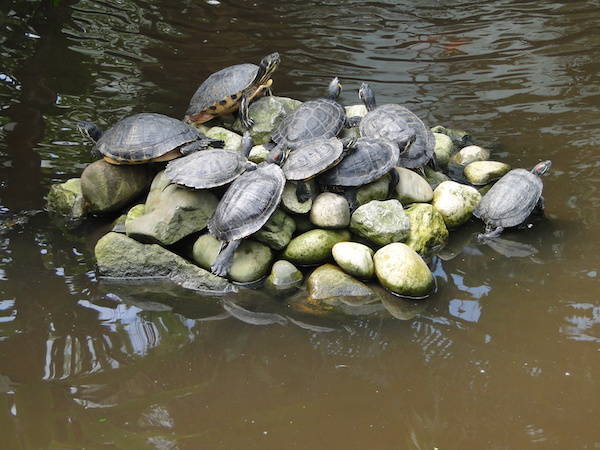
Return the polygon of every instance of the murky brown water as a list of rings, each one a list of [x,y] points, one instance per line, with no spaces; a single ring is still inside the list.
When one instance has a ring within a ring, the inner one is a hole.
[[[74,448],[199,448],[582,449],[600,449],[600,352],[600,291],[599,287],[600,135],[600,2],[438,1],[319,2],[223,1],[217,5],[187,0],[93,2],[4,0],[0,17],[0,221],[0,430],[3,449]],[[97,225],[66,234],[41,211],[49,184],[76,176],[91,158],[73,126],[75,119],[97,120],[105,125],[133,112],[152,111],[181,117],[197,84],[210,72],[241,61],[254,61],[276,49],[284,60],[276,75],[275,93],[305,99],[322,94],[326,80],[334,74],[344,79],[343,103],[357,103],[356,88],[366,79],[376,90],[379,100],[405,103],[430,123],[467,129],[498,158],[528,168],[541,159],[552,159],[555,166],[545,181],[547,217],[529,230],[504,235],[528,247],[528,256],[505,255],[471,240],[482,224],[474,222],[455,233],[435,268],[440,290],[418,317],[405,321],[389,319],[350,320],[337,332],[317,333],[290,326],[252,326],[223,315],[220,306],[209,299],[145,284],[139,286],[106,284],[95,279],[92,247],[103,230]]]

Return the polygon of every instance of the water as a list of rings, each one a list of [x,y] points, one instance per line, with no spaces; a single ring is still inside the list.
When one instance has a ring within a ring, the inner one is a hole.
[[[600,42],[598,1],[380,2],[163,1],[123,0],[116,2],[73,1],[41,2],[6,0],[0,16],[0,174],[0,428],[6,449],[69,448],[396,448],[417,449],[600,448],[598,429],[600,306],[598,298],[600,171],[596,154],[600,139]],[[429,123],[467,129],[499,159],[524,168],[548,158],[555,164],[545,182],[547,217],[530,229],[503,235],[511,242],[492,248],[471,240],[482,224],[474,222],[455,232],[435,267],[440,290],[412,320],[354,319],[328,333],[279,324],[256,326],[230,318],[215,301],[157,284],[124,285],[99,281],[94,273],[93,244],[107,228],[99,222],[76,232],[65,232],[42,211],[49,185],[76,176],[92,158],[73,126],[75,120],[94,120],[105,126],[134,112],[153,111],[181,117],[195,88],[209,73],[236,62],[254,62],[276,49],[284,59],[275,76],[274,93],[304,100],[321,95],[330,76],[339,75],[344,85],[343,104],[358,103],[356,91],[362,81],[369,81],[381,102],[403,102]]]

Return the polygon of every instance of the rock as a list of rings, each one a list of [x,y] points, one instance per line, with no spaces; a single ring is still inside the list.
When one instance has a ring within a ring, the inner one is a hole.
[[[255,164],[259,164],[262,162],[266,161],[267,158],[269,154],[269,150],[268,150],[263,146],[265,145],[259,145],[252,147],[252,148],[248,157],[248,160],[255,163]]]
[[[425,172],[427,181],[431,187],[433,189],[437,188],[438,185],[445,181],[449,181],[450,179],[448,176],[441,172],[438,172],[428,167],[424,167]]]
[[[371,279],[374,273],[373,250],[363,244],[352,242],[341,242],[334,245],[332,252],[333,258],[343,271],[351,275],[361,279]]]
[[[421,254],[425,254],[445,245],[448,239],[449,233],[442,216],[431,204],[417,203],[409,206],[405,212],[409,218],[410,230],[405,243],[414,250]]]
[[[90,212],[96,214],[102,214],[115,212],[125,208],[146,191],[153,175],[148,165],[114,165],[102,160],[98,160],[87,166],[84,170],[81,177],[81,189],[83,196],[88,204]]]
[[[287,181],[284,188],[281,201],[285,209],[296,214],[305,214],[310,211],[313,203],[313,197],[302,203],[299,202],[296,195],[296,183],[292,181]],[[314,195],[318,192],[318,188],[314,180],[307,181],[310,193]]]
[[[432,204],[437,211],[441,214],[447,227],[451,228],[459,226],[469,220],[473,211],[481,200],[481,196],[475,188],[457,183],[453,181],[447,181],[440,184],[435,190]]]
[[[501,162],[493,161],[476,161],[471,163],[464,168],[464,174],[466,178],[471,184],[480,186],[487,184],[500,178],[511,169],[510,165]]]
[[[429,302],[421,300],[413,300],[399,297],[380,287],[373,287],[374,291],[378,294],[385,309],[395,318],[399,320],[410,320],[417,316],[426,310],[429,305]]]
[[[170,245],[190,234],[203,230],[206,226],[209,219],[213,214],[218,203],[217,197],[209,191],[203,190],[190,190],[171,183],[161,190],[165,176],[159,173],[155,179],[145,205],[145,214],[141,216],[126,222],[126,229],[127,235],[142,242],[155,242],[165,245]]]
[[[282,118],[298,107],[302,102],[291,98],[271,96],[265,96],[253,102],[249,107],[249,117],[255,121],[250,131],[255,144],[264,144],[269,142],[272,131],[277,127]],[[233,129],[243,134],[245,130],[238,118],[233,125]]]
[[[223,127],[216,126],[209,129],[205,134],[208,137],[221,140],[225,143],[223,148],[237,151],[241,150],[241,142],[242,138],[240,135],[233,132]]]
[[[417,202],[422,203],[431,202],[433,195],[433,191],[430,185],[425,179],[415,172],[405,168],[397,167],[394,169],[398,172],[399,180],[395,190],[395,197],[404,204],[413,203]]]
[[[127,216],[126,214],[123,214],[113,221],[111,227],[110,231],[125,234],[126,232],[125,224]]]
[[[145,205],[143,204],[138,204],[130,208],[126,215],[125,222],[125,224],[129,221],[133,220],[145,214]]]
[[[452,141],[457,148],[461,148],[470,144],[471,140],[469,133],[463,130],[452,129],[439,125],[431,128],[431,132],[437,133],[444,134],[450,137]]]
[[[326,192],[318,195],[314,200],[310,213],[310,219],[313,224],[321,228],[346,228],[350,222],[350,211],[348,202],[342,195]]]
[[[295,222],[296,226],[296,233],[300,234],[304,233],[313,229],[315,229],[315,225],[311,222],[308,216],[304,215],[294,215],[293,218]]]
[[[122,234],[110,232],[101,238],[95,246],[95,253],[99,275],[118,278],[167,278],[186,288],[200,291],[221,292],[230,292],[236,289],[226,280],[216,276],[188,262],[179,256],[156,244],[142,244]]]
[[[388,199],[389,190],[390,176],[387,174],[380,178],[370,183],[360,187],[357,191],[356,196],[357,203],[359,206],[367,203],[373,200],[380,200],[382,201]]]
[[[450,158],[450,161],[454,163],[459,165],[466,166],[471,163],[477,161],[484,161],[489,159],[490,155],[490,151],[481,147],[475,145],[471,145],[461,149]]]
[[[366,108],[363,104],[357,104],[345,107],[346,115],[349,118],[358,116],[359,117],[364,117],[368,112]],[[344,128],[340,134],[339,138],[348,138],[353,137],[357,138],[361,136],[360,135],[359,127],[355,127],[351,128]]]
[[[47,210],[51,213],[63,216],[72,221],[77,221],[83,219],[87,214],[88,206],[83,196],[81,186],[81,182],[80,178],[72,178],[63,183],[57,184],[51,186],[47,197]]]
[[[280,260],[273,264],[270,275],[266,279],[265,283],[268,288],[280,291],[284,290],[285,291],[297,288],[302,284],[303,278],[302,274],[290,261]]]
[[[407,245],[400,243],[392,243],[382,248],[376,252],[374,256],[375,272],[381,284],[388,289],[397,294],[412,297],[424,297],[431,293],[434,288],[434,280],[431,272],[427,265],[419,255]]]
[[[384,245],[406,239],[410,227],[408,218],[404,212],[402,205],[398,200],[378,201],[374,200],[356,209],[352,215],[350,225],[351,231],[361,236],[378,245]]]
[[[275,250],[280,250],[286,247],[290,241],[296,229],[296,224],[294,220],[280,209],[277,209],[262,228],[258,232],[254,233],[253,238],[265,244]]]
[[[314,229],[300,235],[291,240],[283,254],[283,258],[301,265],[312,265],[322,263],[331,258],[331,250],[336,243],[350,240],[350,233],[345,230],[339,231],[318,229]]]
[[[451,156],[454,150],[454,145],[451,138],[448,135],[439,133],[433,133],[435,140],[435,145],[434,152],[436,157],[436,161],[439,167],[443,168],[447,166]]]
[[[252,240],[244,239],[234,254],[233,262],[229,271],[229,278],[237,282],[246,283],[259,280],[269,272],[270,265],[272,258],[272,252],[267,246]],[[209,270],[216,259],[221,247],[221,242],[209,234],[204,234],[197,239],[193,247],[193,260],[202,268]]]

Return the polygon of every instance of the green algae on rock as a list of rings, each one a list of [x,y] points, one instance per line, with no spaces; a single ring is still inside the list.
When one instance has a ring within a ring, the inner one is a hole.
[[[435,190],[432,205],[442,216],[447,227],[452,228],[460,226],[469,220],[473,211],[481,200],[481,195],[475,188],[452,181],[447,181],[440,184]]]
[[[346,230],[331,230],[315,229],[304,233],[292,239],[283,253],[283,258],[295,263],[302,265],[311,265],[318,264],[328,261],[332,256],[332,247],[339,242],[350,241],[350,233]]]
[[[404,240],[407,236],[409,229],[409,220],[404,211],[401,203],[397,200],[393,200],[383,201],[372,201],[356,209],[352,215],[350,226],[352,232],[378,245],[383,245]]]
[[[409,219],[410,229],[405,243],[414,250],[421,254],[425,254],[445,245],[448,239],[449,233],[442,216],[432,205],[424,203],[416,203],[409,206],[405,211]]]

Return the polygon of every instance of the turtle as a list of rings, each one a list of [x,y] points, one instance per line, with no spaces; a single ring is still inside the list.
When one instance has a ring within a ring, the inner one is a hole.
[[[400,150],[398,165],[409,169],[420,168],[432,160],[435,166],[434,151],[436,141],[432,132],[415,114],[405,107],[397,104],[388,104],[377,106],[374,93],[367,83],[362,83],[359,92],[359,97],[369,112],[360,120],[360,136],[383,138],[394,141],[398,146]]]
[[[529,171],[525,169],[513,169],[499,179],[483,197],[473,214],[486,224],[485,234],[479,234],[479,239],[483,240],[498,237],[505,228],[518,226],[524,222],[536,208],[543,211],[544,203],[542,195],[543,183],[540,177],[550,169],[551,161],[547,160],[537,164]]]
[[[210,146],[215,147],[223,147],[223,141],[206,137],[200,132],[179,120],[158,113],[139,113],[120,120],[105,132],[94,123],[81,121],[77,123],[77,127],[83,136],[95,143],[93,150],[94,155],[101,156],[108,162],[112,164],[137,164],[172,160],[176,158]]]
[[[387,173],[391,174],[390,186],[394,188],[398,181],[398,171],[394,170],[399,154],[398,146],[389,140],[369,137],[362,137],[354,141],[353,149],[334,167],[319,177],[319,184],[325,188],[332,190],[341,190],[346,197],[352,210],[356,208],[356,188],[374,181]]]
[[[208,224],[208,229],[210,234],[225,244],[211,268],[212,273],[221,276],[226,276],[232,263],[234,252],[240,244],[242,239],[258,231],[267,221],[271,216],[280,202],[285,184],[285,176],[279,165],[268,161],[260,164],[256,170],[244,173],[233,181],[223,196]]]
[[[276,145],[271,150],[271,159],[278,159],[283,162],[291,150],[295,149],[305,141],[316,138],[329,138],[337,136],[344,127],[348,128],[357,126],[360,121],[360,117],[347,118],[345,110],[337,101],[342,87],[337,76],[328,85],[328,96],[305,102],[284,117],[272,134],[271,139]],[[276,154],[283,153],[281,157]]]
[[[242,147],[241,151],[221,149],[214,149],[197,152],[169,162],[165,171],[166,177],[174,183],[196,189],[208,189],[224,185],[232,181],[247,170],[255,170],[257,165],[247,159],[253,144],[250,134],[247,130],[242,139]]]
[[[329,138],[321,138],[312,139],[301,144],[295,151],[291,152],[281,167],[287,180],[297,181],[296,195],[299,202],[303,203],[310,198],[310,193],[307,185],[304,181],[312,179],[341,161],[348,149],[353,146],[353,139],[347,139],[341,140],[335,137]]]
[[[280,63],[280,53],[274,52],[264,57],[258,66],[254,64],[239,64],[224,68],[212,74],[201,84],[193,95],[185,115],[185,121],[189,123],[201,124],[219,115],[232,113],[239,109],[241,121],[244,127],[249,128],[253,125],[253,121],[248,114],[248,107],[250,102],[265,91],[270,96],[271,76]]]

